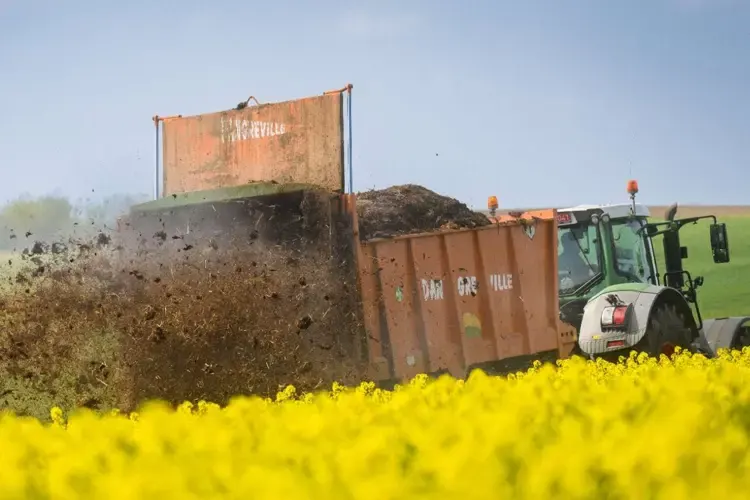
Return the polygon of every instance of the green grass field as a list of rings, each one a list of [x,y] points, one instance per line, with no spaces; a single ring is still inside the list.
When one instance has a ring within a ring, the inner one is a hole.
[[[683,261],[683,267],[694,277],[703,276],[705,280],[704,285],[697,291],[701,313],[704,319],[727,316],[750,315],[750,209],[747,215],[717,215],[720,221],[726,223],[730,250],[730,263],[714,265],[711,252],[709,230],[710,220],[701,221],[697,224],[685,227],[681,231],[682,246],[688,246],[688,258]],[[664,266],[661,256],[661,238],[657,238],[655,242],[659,259],[659,271],[663,274]],[[687,216],[678,212],[678,217]]]

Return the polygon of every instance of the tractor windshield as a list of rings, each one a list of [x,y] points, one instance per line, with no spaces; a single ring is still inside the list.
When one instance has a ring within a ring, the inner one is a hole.
[[[648,283],[652,277],[650,262],[650,253],[646,244],[646,238],[642,223],[639,219],[612,220],[612,231],[616,262],[615,269],[619,275],[633,281]]]
[[[561,226],[558,230],[558,258],[559,294],[564,295],[572,294],[599,274],[602,267],[601,260],[601,246],[598,225],[578,224],[571,226]]]

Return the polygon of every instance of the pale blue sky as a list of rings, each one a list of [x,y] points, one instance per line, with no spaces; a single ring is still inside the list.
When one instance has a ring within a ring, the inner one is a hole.
[[[643,202],[746,204],[750,171],[750,6],[747,0],[676,0],[424,1],[414,0],[365,2],[311,1],[80,1],[0,0],[0,202],[24,193],[41,194],[57,191],[73,196],[119,192],[151,192],[154,152],[152,115],[191,114],[228,109],[252,93],[265,102],[301,97],[353,83],[355,190],[416,182],[482,208],[491,193],[506,207],[625,201],[624,188],[630,173],[640,181]]]

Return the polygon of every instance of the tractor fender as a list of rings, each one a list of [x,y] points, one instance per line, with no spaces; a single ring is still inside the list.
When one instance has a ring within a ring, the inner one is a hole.
[[[678,312],[682,314],[687,320],[691,329],[698,335],[690,306],[681,293],[673,288],[653,285],[634,283],[621,284],[606,288],[589,300],[584,308],[583,317],[578,342],[582,352],[590,356],[616,351],[632,349],[645,336],[646,330],[652,310],[657,306],[664,303],[668,303],[675,306]],[[627,330],[602,332],[601,319],[604,308],[611,305],[608,300],[609,295],[615,295],[624,304],[632,304],[633,312]],[[608,347],[608,343],[614,341],[622,341],[620,345]]]
[[[707,343],[711,352],[715,355],[719,349],[733,349],[742,347],[738,341],[741,333],[750,326],[745,324],[750,321],[750,316],[739,316],[737,317],[729,317],[709,319],[704,320],[701,335]]]

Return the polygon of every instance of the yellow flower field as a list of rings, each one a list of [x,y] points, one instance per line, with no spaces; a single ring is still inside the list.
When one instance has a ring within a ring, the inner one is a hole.
[[[212,404],[182,405],[176,412],[154,402],[129,417],[79,412],[66,418],[59,409],[52,409],[53,425],[7,416],[0,421],[0,498],[110,499],[125,498],[359,499],[424,498],[496,499],[605,498],[746,498],[750,489],[750,349],[711,360],[682,353],[673,360],[632,358],[620,365],[573,360],[536,368],[516,377],[502,378],[476,373],[465,383],[445,377],[433,382],[421,377],[390,393],[365,384],[353,391],[335,387],[327,393],[297,397],[291,387],[279,394],[276,401],[239,398],[223,410]]]

